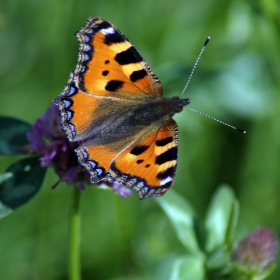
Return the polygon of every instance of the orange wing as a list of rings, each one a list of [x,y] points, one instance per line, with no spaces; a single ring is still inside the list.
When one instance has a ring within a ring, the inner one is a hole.
[[[79,161],[91,173],[91,181],[94,183],[101,180],[108,181],[112,183],[117,183],[134,188],[138,193],[140,199],[159,196],[163,195],[172,185],[176,170],[177,162],[177,155],[178,133],[176,121],[170,119],[159,128],[155,127],[147,129],[143,134],[139,133],[137,140],[131,143],[121,150],[120,147],[115,147],[115,144],[104,146],[87,146],[76,149]]]
[[[92,113],[98,106],[98,100],[92,96],[86,94],[77,88],[75,84],[75,77],[72,71],[69,78],[69,79],[62,94],[55,99],[54,101],[59,107],[61,115],[61,123],[70,141],[76,141],[81,140],[85,137],[84,135],[90,126],[94,119]]]
[[[89,18],[86,24],[75,34],[80,43],[78,63],[75,70],[75,74],[78,78],[78,82],[77,86],[83,91],[93,95],[102,96],[131,99],[144,99],[148,97],[162,96],[162,88],[159,80],[146,63],[134,47],[122,33],[111,23],[100,18]]]
[[[87,170],[90,174],[92,183],[95,183],[99,181],[103,180],[107,181],[106,177],[109,171],[111,163],[118,153],[118,151],[111,151],[110,147],[105,145],[103,146],[99,145],[97,146],[85,146],[77,148],[75,151],[78,157],[79,163],[83,165]]]
[[[121,184],[129,186],[135,189],[138,193],[140,199],[151,197],[155,197],[163,195],[170,187],[172,185],[176,170],[177,164],[178,127],[176,123],[172,118],[161,126],[159,130],[155,131],[147,137],[144,137],[129,147],[118,156],[111,165],[110,172],[110,176],[115,180],[117,179]]]
[[[84,27],[75,34],[80,44],[77,64],[75,69],[70,75],[68,82],[63,91],[54,101],[59,106],[62,120],[62,125],[70,141],[85,140],[88,136],[88,130],[93,122],[98,119],[114,113],[125,106],[129,106],[131,102],[136,102],[151,97],[162,96],[162,90],[161,83],[133,46],[118,29],[109,22],[99,18],[90,18]]]

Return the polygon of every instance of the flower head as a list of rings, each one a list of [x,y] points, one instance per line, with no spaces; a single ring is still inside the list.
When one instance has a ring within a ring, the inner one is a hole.
[[[60,116],[58,107],[52,103],[49,108],[35,123],[33,127],[33,131],[27,133],[27,137],[30,142],[32,150],[40,154],[41,167],[53,167],[55,171],[59,176],[59,182],[63,181],[68,184],[79,183],[79,185],[89,180],[89,175],[83,167],[78,164],[76,155],[74,149],[78,147],[79,142],[69,142],[60,124]]]
[[[244,271],[255,273],[262,273],[268,270],[275,262],[278,249],[278,240],[274,236],[273,231],[262,227],[260,227],[244,238],[239,242],[232,255],[233,260],[235,265]]]

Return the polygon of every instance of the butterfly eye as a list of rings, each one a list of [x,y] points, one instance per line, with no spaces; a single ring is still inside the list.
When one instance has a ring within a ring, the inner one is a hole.
[[[182,111],[183,110],[183,106],[180,106],[180,105],[176,107],[176,113],[178,113]]]

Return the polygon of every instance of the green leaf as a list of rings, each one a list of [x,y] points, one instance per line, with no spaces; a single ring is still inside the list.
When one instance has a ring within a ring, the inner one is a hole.
[[[199,247],[195,233],[194,223],[195,217],[194,211],[188,202],[181,196],[171,189],[167,194],[159,199],[155,200],[161,207],[167,215],[171,221],[174,227],[176,232],[179,239],[185,247],[191,254],[201,256],[202,253]]]
[[[237,222],[239,210],[239,206],[234,194],[232,190],[228,186],[224,185],[217,190],[210,204],[206,218],[205,226],[207,238],[206,239],[206,251],[212,253],[216,250],[220,249],[224,245],[230,246],[233,239],[233,235]]]
[[[221,247],[214,251],[208,258],[206,262],[206,266],[208,270],[220,270],[224,268],[227,268],[231,260],[230,256],[226,247],[224,246],[225,247]]]
[[[204,271],[203,259],[198,257],[188,256],[184,257],[182,257],[175,260],[172,266],[170,273],[166,279],[171,280],[203,280],[205,272]]]
[[[29,124],[20,120],[14,118],[1,116],[0,119],[0,154],[5,155],[19,155],[28,153],[26,148],[25,150],[25,146],[29,144],[29,142],[26,136],[26,132],[31,131],[33,127]]]
[[[18,161],[12,164],[0,178],[0,218],[5,216],[11,212],[14,209],[21,206],[31,199],[38,191],[42,184],[45,175],[46,169],[41,167],[40,163],[38,158],[26,158]]]

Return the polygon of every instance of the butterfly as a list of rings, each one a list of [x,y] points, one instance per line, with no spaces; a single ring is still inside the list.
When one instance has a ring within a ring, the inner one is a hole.
[[[96,183],[101,181],[128,186],[136,190],[140,199],[162,196],[172,185],[176,171],[177,163],[178,129],[176,122],[172,119],[173,115],[182,111],[183,107],[190,103],[190,100],[177,97],[168,98],[162,97],[162,86],[158,78],[127,38],[111,23],[101,18],[91,17],[81,29],[76,33],[76,37],[79,42],[78,60],[75,69],[71,73],[63,92],[53,101],[59,106],[62,126],[70,141],[81,141],[81,145],[75,150],[79,163],[85,167],[90,174],[92,183]]]

